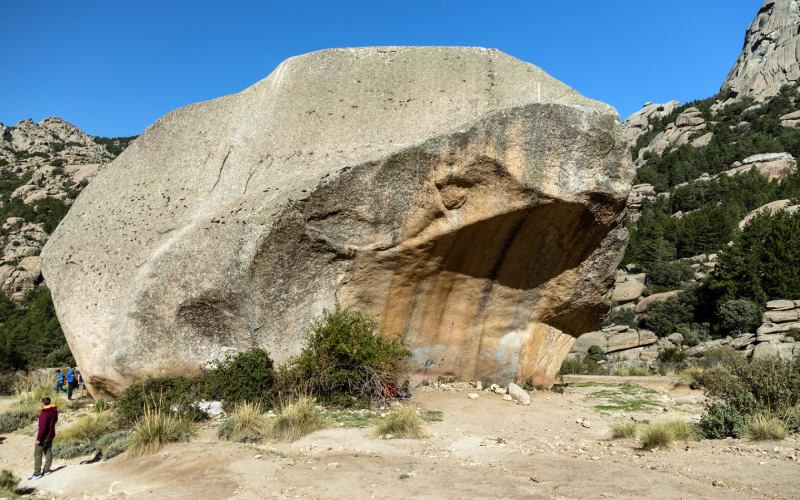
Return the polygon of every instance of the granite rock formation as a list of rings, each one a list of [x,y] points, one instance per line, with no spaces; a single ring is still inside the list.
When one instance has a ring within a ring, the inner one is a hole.
[[[355,307],[378,317],[381,335],[405,338],[422,376],[454,375],[464,379],[529,377],[541,385],[552,381],[575,336],[598,327],[628,236],[621,223],[633,173],[616,113],[608,106],[583,97],[534,66],[491,49],[380,47],[326,50],[288,59],[266,78],[241,93],[174,110],[149,128],[87,186],[44,249],[43,268],[65,335],[94,394],[115,394],[138,377],[153,375],[190,375],[227,353],[260,345],[279,363],[300,352],[308,324],[326,308]]]
[[[800,12],[800,2],[796,0],[765,0],[746,33],[742,52],[723,84],[722,91],[728,98],[735,99],[747,96],[762,101],[777,94],[781,87],[786,84],[796,84],[800,78]]]

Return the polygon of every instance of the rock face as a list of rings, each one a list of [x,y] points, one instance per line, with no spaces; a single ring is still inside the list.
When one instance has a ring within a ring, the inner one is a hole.
[[[640,149],[638,155],[638,161],[641,162],[648,153],[660,156],[669,148],[681,146],[685,144],[690,144],[695,147],[702,147],[708,144],[713,136],[709,133],[702,134],[702,131],[706,129],[706,123],[701,111],[694,107],[689,107],[676,117],[675,121],[667,125],[666,129],[655,136],[647,147]]]
[[[308,324],[326,308],[352,306],[378,317],[381,335],[405,338],[423,375],[453,374],[464,379],[533,377],[539,383],[551,382],[575,335],[597,328],[606,295],[628,239],[621,222],[633,174],[616,114],[610,107],[583,97],[536,67],[486,48],[383,47],[327,50],[288,59],[266,78],[241,93],[179,109],[156,122],[85,189],[44,249],[43,270],[66,336],[94,394],[116,393],[139,376],[196,374],[202,365],[234,351],[260,345],[279,363],[300,352]]]
[[[680,104],[678,100],[673,100],[664,104],[660,104],[648,102],[639,110],[626,119],[622,126],[626,142],[631,146],[635,145],[640,136],[653,129],[653,121],[662,118],[671,114]]]
[[[127,139],[113,139],[99,140],[86,134],[73,125],[59,118],[51,117],[36,123],[30,120],[24,120],[13,126],[0,125],[0,173],[5,181],[0,197],[21,201],[26,205],[54,199],[69,205],[81,190],[103,165],[111,161],[126,144]],[[0,229],[0,247],[4,248],[0,260],[0,290],[14,300],[20,300],[42,283],[39,253],[49,236],[44,225],[13,216],[2,222]]]
[[[743,50],[738,59],[722,86],[723,92],[727,92],[729,97],[735,98],[749,96],[761,101],[777,94],[782,85],[797,82],[800,77],[800,13],[800,2],[796,0],[765,0],[752,23],[746,32]]]

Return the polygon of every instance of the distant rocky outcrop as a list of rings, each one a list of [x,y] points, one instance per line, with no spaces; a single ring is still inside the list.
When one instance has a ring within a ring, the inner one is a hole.
[[[800,205],[792,205],[791,200],[785,199],[783,200],[779,200],[767,203],[747,214],[738,224],[739,229],[744,229],[756,216],[769,213],[770,214],[782,211],[792,213],[800,209]]]
[[[653,129],[653,121],[667,116],[680,106],[679,101],[673,100],[663,104],[660,104],[648,102],[638,111],[634,113],[623,122],[622,126],[625,139],[629,146],[633,146],[641,136]]]
[[[668,124],[664,130],[658,133],[646,147],[640,149],[638,153],[638,161],[642,161],[646,154],[662,155],[667,149],[689,144],[695,147],[704,147],[711,141],[713,134],[709,132],[704,132],[707,126],[706,122],[700,110],[694,107],[689,107],[680,113],[673,122]]]
[[[722,86],[722,93],[731,100],[747,96],[762,101],[777,94],[782,85],[797,83],[800,78],[800,2],[796,0],[765,0],[746,33],[742,52]]]
[[[15,211],[8,209],[8,204],[14,202],[31,205],[51,199],[56,200],[68,206],[95,174],[127,145],[128,139],[105,139],[89,136],[73,125],[59,118],[51,117],[36,123],[31,120],[24,120],[13,126],[0,125],[0,172],[6,192],[0,192],[0,206],[7,215]],[[14,300],[20,300],[42,283],[41,267],[39,254],[49,235],[45,225],[13,215],[0,222],[0,246],[4,249],[0,259],[0,290]],[[44,208],[36,206],[31,213]]]
[[[536,67],[491,49],[382,47],[322,51],[288,59],[267,78],[238,94],[176,110],[154,124],[86,188],[44,249],[43,267],[65,335],[95,394],[116,393],[140,376],[196,374],[201,366],[230,352],[260,345],[279,363],[300,351],[308,324],[326,308],[354,306],[379,318],[381,335],[406,338],[421,375],[454,375],[464,379],[533,379],[536,384],[551,383],[575,336],[598,327],[606,306],[604,300],[628,239],[621,220],[633,173],[616,113],[608,106],[585,98]]]

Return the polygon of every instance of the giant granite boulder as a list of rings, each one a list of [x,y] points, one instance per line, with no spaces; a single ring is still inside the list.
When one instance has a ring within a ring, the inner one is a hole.
[[[136,378],[151,375],[193,375],[206,363],[251,346],[262,346],[280,363],[301,351],[307,326],[326,308],[354,307],[377,316],[382,335],[406,338],[421,375],[452,374],[466,379],[532,377],[540,383],[552,381],[575,336],[597,328],[614,274],[628,239],[621,222],[633,174],[614,109],[583,97],[537,68],[497,51],[477,48],[383,47],[327,50],[290,58],[264,79],[241,93],[181,108],[157,121],[87,187],[43,250],[43,270],[66,336],[94,394],[115,394]]]

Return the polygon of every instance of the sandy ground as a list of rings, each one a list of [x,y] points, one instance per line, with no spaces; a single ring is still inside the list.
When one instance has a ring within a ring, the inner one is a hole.
[[[422,409],[443,411],[442,421],[427,423],[425,440],[378,439],[373,428],[326,428],[291,444],[247,445],[217,441],[211,423],[202,428],[193,442],[171,445],[154,455],[133,460],[122,456],[103,462],[80,465],[81,459],[54,462],[57,472],[40,480],[22,483],[46,497],[81,498],[308,498],[643,498],[800,498],[800,441],[796,436],[776,443],[727,440],[678,443],[668,450],[643,451],[635,440],[608,441],[609,425],[618,419],[653,420],[675,417],[696,419],[702,409],[702,395],[685,387],[658,381],[648,384],[656,389],[626,390],[620,385],[600,385],[603,379],[573,384],[563,393],[533,392],[531,406],[515,405],[490,392],[481,392],[478,400],[468,400],[466,388],[416,390],[414,401]],[[32,471],[32,431],[19,431],[6,437],[0,448],[0,466],[26,478]]]

